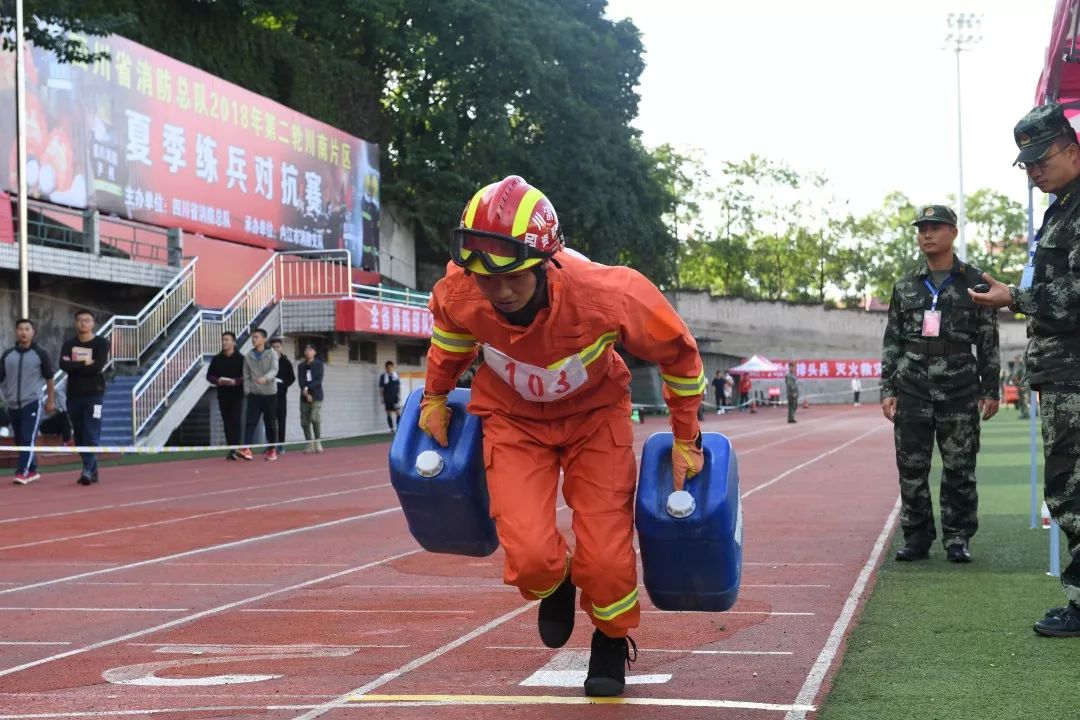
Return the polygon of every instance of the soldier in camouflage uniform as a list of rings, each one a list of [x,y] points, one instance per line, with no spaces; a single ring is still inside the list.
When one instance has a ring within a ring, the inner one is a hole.
[[[882,368],[882,410],[893,423],[902,505],[900,519],[906,543],[897,553],[896,560],[907,561],[926,559],[936,534],[928,479],[935,435],[944,465],[941,480],[941,526],[946,555],[951,562],[970,562],[969,540],[978,529],[975,467],[980,439],[980,413],[985,421],[998,411],[1000,360],[996,311],[976,307],[966,291],[981,282],[981,271],[957,259],[952,250],[957,233],[955,213],[943,205],[923,207],[914,223],[918,228],[918,242],[927,262],[894,284],[883,345]]]
[[[787,405],[788,423],[797,423],[795,417],[798,400],[798,390],[795,363],[789,363],[788,371],[785,377],[785,384],[787,400]]]
[[[991,290],[974,298],[979,304],[994,308],[1006,306],[1027,316],[1029,339],[1025,359],[1030,388],[1039,391],[1045,459],[1044,496],[1051,515],[1066,534],[1071,560],[1060,576],[1069,605],[1050,609],[1034,626],[1035,633],[1046,636],[1080,637],[1080,445],[1080,150],[1075,132],[1058,103],[1034,108],[1015,125],[1014,137],[1020,152],[1015,162],[1023,167],[1032,183],[1043,192],[1057,196],[1046,212],[1035,239],[1037,249],[1018,286],[1006,286],[987,275],[983,276]]]

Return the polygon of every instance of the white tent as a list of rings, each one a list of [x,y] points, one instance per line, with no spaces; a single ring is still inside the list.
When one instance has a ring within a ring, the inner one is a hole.
[[[777,373],[784,373],[785,369],[781,366],[774,364],[767,359],[757,355],[753,355],[750,359],[739,365],[729,368],[728,372],[735,374],[765,375]]]

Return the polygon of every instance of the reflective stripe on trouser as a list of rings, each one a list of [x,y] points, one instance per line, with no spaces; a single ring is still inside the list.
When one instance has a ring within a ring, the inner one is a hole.
[[[563,494],[572,512],[572,530],[576,540],[570,575],[581,592],[580,605],[592,617],[594,625],[609,637],[620,637],[639,624],[640,608],[637,598],[636,556],[633,550],[633,500],[636,476],[629,397],[616,405],[563,419],[536,421],[493,415],[484,417],[484,451],[491,512],[505,555],[504,582],[517,587],[529,601],[558,586],[564,576],[569,545],[558,529],[556,513],[560,467],[564,473]]]
[[[1066,535],[1069,559],[1061,574],[1061,582],[1068,600],[1080,605],[1080,384],[1074,389],[1066,386],[1061,390],[1042,389],[1039,396],[1045,459],[1044,482],[1044,497],[1051,515]]]
[[[924,400],[903,392],[898,394],[894,433],[894,437],[902,503],[900,521],[905,539],[928,545],[936,538],[929,480],[935,436],[942,457],[941,494],[941,523],[944,546],[969,539],[978,529],[977,509],[978,503],[975,471],[980,442],[978,399],[975,395],[943,401]]]

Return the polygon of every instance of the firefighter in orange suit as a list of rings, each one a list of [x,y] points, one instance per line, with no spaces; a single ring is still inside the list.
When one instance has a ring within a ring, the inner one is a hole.
[[[435,318],[419,426],[445,447],[449,418],[446,397],[482,346],[484,362],[473,378],[469,412],[483,418],[483,448],[491,512],[505,556],[504,582],[517,587],[526,599],[540,599],[538,628],[545,645],[563,647],[573,630],[576,588],[582,588],[580,605],[595,625],[585,693],[594,697],[622,694],[626,664],[636,657],[636,647],[626,634],[640,622],[635,553],[632,544],[636,469],[629,389],[631,374],[613,346],[618,342],[630,353],[660,365],[675,441],[672,459],[676,489],[703,466],[697,411],[706,385],[697,346],[688,328],[654,285],[633,269],[600,265],[563,250],[562,235],[553,205],[540,191],[514,175],[477,191],[469,202],[451,239],[451,260],[446,275],[435,285],[429,306]],[[560,469],[564,475],[563,496],[571,511],[575,543],[572,553],[555,522]]]

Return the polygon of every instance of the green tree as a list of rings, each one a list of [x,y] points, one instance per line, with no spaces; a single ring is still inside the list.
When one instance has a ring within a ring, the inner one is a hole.
[[[117,8],[118,3],[101,0],[25,0],[23,4],[24,22],[24,39],[36,46],[54,51],[63,62],[91,62],[104,54],[91,52],[87,47],[84,40],[86,36],[103,35],[116,32],[120,34],[133,28],[134,15]],[[3,50],[12,52],[15,48],[16,0],[0,0],[0,32],[3,36]]]
[[[1028,255],[1026,233],[1027,219],[1026,210],[1021,204],[998,192],[987,189],[980,189],[966,198],[967,220],[967,256],[969,261],[997,278],[1014,279],[1019,278]]]

